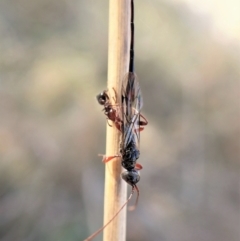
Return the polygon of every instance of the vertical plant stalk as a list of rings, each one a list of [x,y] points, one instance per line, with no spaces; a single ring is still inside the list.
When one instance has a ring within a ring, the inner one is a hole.
[[[117,103],[120,104],[121,94],[121,89],[122,81],[128,70],[129,56],[129,38],[130,31],[129,27],[130,17],[130,0],[109,0],[109,36],[108,59],[108,89],[114,97],[113,88],[114,88],[117,94]],[[126,200],[127,198],[127,185],[121,178],[122,167],[121,166],[121,158],[116,158],[106,164],[105,171],[105,183],[104,206],[104,223],[107,223],[118,211]],[[106,241],[126,241],[126,208],[124,208],[112,222],[104,229],[103,240]],[[121,135],[120,131],[116,129],[114,125],[111,127],[107,125],[106,155],[109,156],[114,155],[119,153],[120,141]]]

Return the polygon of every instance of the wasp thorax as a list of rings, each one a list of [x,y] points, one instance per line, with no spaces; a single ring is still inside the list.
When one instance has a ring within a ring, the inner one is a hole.
[[[136,164],[136,160],[130,160],[126,161],[122,161],[122,163],[121,163],[123,167],[124,168],[130,171],[130,170],[134,169],[134,168]]]

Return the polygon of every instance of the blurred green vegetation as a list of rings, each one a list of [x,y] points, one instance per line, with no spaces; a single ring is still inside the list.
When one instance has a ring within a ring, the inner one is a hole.
[[[107,71],[108,16],[108,1],[44,0],[40,1],[12,0],[1,0],[0,8],[0,241],[29,241],[34,240],[69,241],[82,240],[102,225],[103,204],[104,168],[97,154],[105,152],[105,119],[94,97],[106,87]],[[218,241],[239,241],[240,207],[239,178],[240,164],[240,93],[240,54],[240,23],[234,10],[240,6],[232,1],[213,3],[196,1],[191,2],[185,1],[138,0],[135,4],[136,52],[136,70],[141,85],[144,101],[143,113],[148,118],[149,124],[141,137],[141,153],[140,162],[144,168],[141,173],[140,192],[140,202],[136,211],[128,214],[127,240],[150,241],[201,241],[205,240]],[[220,21],[221,9],[227,17],[225,25]],[[102,240],[100,235],[96,240]]]

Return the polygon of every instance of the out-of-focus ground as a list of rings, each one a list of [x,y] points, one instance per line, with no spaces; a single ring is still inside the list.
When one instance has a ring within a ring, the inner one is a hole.
[[[108,1],[44,0],[29,1],[23,0],[1,0],[0,5],[0,241],[69,241],[82,240],[102,225],[104,181],[104,166],[97,154],[105,152],[105,119],[94,97],[106,87],[107,70],[108,14]],[[240,74],[240,2],[232,0],[227,1],[173,0],[169,1],[151,0],[137,0],[135,4],[136,52],[136,70],[141,85],[144,101],[143,113],[148,119],[149,123],[141,137],[141,156],[139,161],[143,166],[139,186],[141,194],[137,210],[128,214],[127,241],[240,241]],[[100,235],[96,240],[102,240]]]

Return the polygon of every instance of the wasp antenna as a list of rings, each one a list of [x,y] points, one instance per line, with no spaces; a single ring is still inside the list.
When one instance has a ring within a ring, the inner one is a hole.
[[[104,228],[108,226],[117,216],[127,204],[131,198],[134,192],[134,188],[133,187],[131,194],[130,193],[129,197],[119,210],[117,212],[106,224],[94,233],[86,239],[83,241],[89,241],[96,237],[96,236],[104,230]]]
[[[134,185],[132,188],[132,194],[136,188],[137,193],[137,197],[134,205],[129,207],[128,208],[129,211],[132,211],[136,209],[138,203],[139,195],[140,193],[138,188],[137,185]]]

